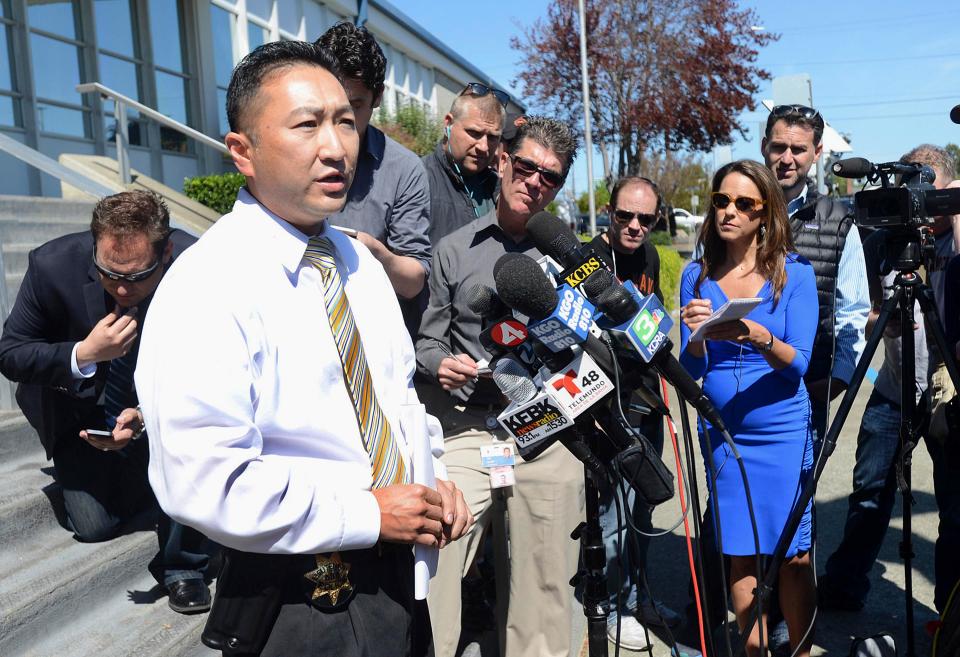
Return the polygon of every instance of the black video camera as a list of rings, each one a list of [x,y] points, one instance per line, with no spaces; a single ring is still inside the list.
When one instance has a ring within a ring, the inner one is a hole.
[[[864,227],[885,227],[902,226],[910,228],[932,225],[934,217],[960,213],[960,188],[937,190],[932,184],[936,177],[934,171],[928,166],[912,163],[889,162],[875,165],[862,158],[851,158],[835,162],[832,166],[833,173],[841,177],[852,178],[864,178],[873,183],[880,182],[881,188],[858,192],[855,196],[855,224]],[[891,183],[890,176],[900,176],[897,187]]]

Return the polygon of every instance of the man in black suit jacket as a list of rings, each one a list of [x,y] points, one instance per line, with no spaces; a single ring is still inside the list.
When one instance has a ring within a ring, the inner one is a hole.
[[[139,409],[132,379],[139,347],[139,329],[155,290],[172,259],[196,240],[182,231],[169,229],[169,213],[161,198],[148,192],[131,191],[104,198],[94,208],[90,231],[59,237],[30,252],[27,272],[0,339],[0,373],[19,383],[16,400],[30,423],[37,431],[63,490],[68,524],[80,541],[97,542],[114,537],[120,524],[142,509],[156,504],[147,479],[148,450]],[[158,518],[159,552],[149,565],[150,573],[168,589],[170,607],[181,613],[205,612],[211,601],[203,576],[208,560],[203,535],[172,521],[161,511]]]

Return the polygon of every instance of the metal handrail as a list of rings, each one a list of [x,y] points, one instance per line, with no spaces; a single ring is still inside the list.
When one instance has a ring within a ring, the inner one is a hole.
[[[99,93],[101,97],[114,99],[114,115],[117,122],[117,128],[115,138],[117,149],[117,157],[121,184],[126,185],[131,182],[130,165],[128,151],[128,118],[126,112],[127,106],[136,110],[142,115],[220,152],[225,155],[229,155],[229,151],[223,143],[162,114],[158,111],[128,97],[97,82],[77,84],[76,90],[80,93]]]

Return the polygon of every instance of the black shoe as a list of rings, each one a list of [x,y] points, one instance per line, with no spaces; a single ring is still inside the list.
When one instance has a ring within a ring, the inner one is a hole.
[[[173,611],[183,614],[193,614],[209,611],[211,604],[211,599],[208,587],[202,579],[195,578],[176,581],[168,586],[168,605]]]

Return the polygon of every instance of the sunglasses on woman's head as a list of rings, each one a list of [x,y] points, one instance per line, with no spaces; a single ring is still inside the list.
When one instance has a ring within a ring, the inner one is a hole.
[[[480,97],[485,96],[492,93],[502,106],[506,107],[509,101],[509,95],[503,91],[480,83],[470,82],[466,86],[460,95],[470,95]]]
[[[744,196],[732,197],[724,193],[718,192],[714,192],[711,196],[711,202],[714,208],[718,210],[725,210],[732,201],[738,211],[746,213],[758,210],[764,206],[765,200]]]

